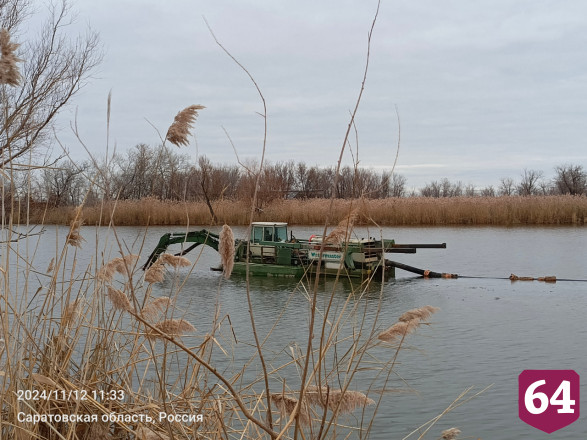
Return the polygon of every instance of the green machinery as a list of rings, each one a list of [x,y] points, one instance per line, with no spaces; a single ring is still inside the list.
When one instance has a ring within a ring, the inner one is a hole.
[[[342,242],[331,242],[315,235],[307,239],[297,239],[292,234],[288,235],[288,224],[280,222],[253,222],[250,241],[239,239],[235,240],[235,256],[233,273],[244,273],[248,270],[250,275],[273,276],[283,276],[299,278],[316,273],[319,269],[321,274],[329,276],[339,276],[366,279],[372,277],[395,277],[395,266],[409,271],[409,266],[384,259],[386,253],[415,253],[417,248],[445,248],[447,244],[396,244],[394,240],[360,239],[352,239]],[[219,235],[203,229],[198,231],[164,234],[142,268],[146,269],[172,244],[193,244],[175,255],[184,255],[201,245],[207,245],[218,251]]]

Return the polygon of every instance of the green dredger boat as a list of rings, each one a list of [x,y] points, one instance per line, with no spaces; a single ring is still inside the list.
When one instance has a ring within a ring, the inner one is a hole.
[[[239,239],[235,240],[235,256],[233,273],[246,273],[248,267],[250,275],[297,277],[315,274],[320,264],[320,273],[324,275],[366,279],[383,275],[386,279],[394,276],[396,267],[420,274],[433,276],[437,274],[385,259],[385,253],[415,253],[417,248],[446,248],[446,243],[438,244],[397,244],[394,240],[360,239],[353,239],[340,243],[323,242],[322,236],[313,235],[308,239],[296,239],[291,232],[288,238],[288,224],[281,222],[253,222],[250,242]],[[198,231],[164,234],[142,269],[147,269],[171,244],[180,244],[195,243],[175,255],[185,255],[201,244],[208,245],[218,251],[219,235],[203,229]]]

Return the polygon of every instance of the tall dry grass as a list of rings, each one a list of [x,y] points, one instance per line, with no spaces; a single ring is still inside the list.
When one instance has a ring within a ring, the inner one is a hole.
[[[0,437],[10,439],[111,439],[158,438],[163,439],[286,438],[312,438],[321,439],[358,435],[367,436],[405,339],[438,309],[427,306],[398,315],[398,323],[409,320],[410,330],[398,334],[396,325],[365,307],[373,303],[370,282],[355,286],[335,308],[327,291],[324,300],[316,303],[309,278],[292,283],[292,296],[304,295],[308,306],[305,310],[292,309],[288,302],[272,323],[264,323],[270,330],[258,344],[261,351],[272,341],[270,352],[288,354],[282,357],[272,355],[266,379],[278,388],[270,393],[258,378],[260,355],[253,353],[245,365],[234,362],[239,350],[251,348],[248,342],[237,347],[236,341],[247,341],[251,336],[236,334],[230,319],[224,319],[218,295],[217,313],[210,325],[194,325],[184,311],[176,306],[186,276],[190,276],[186,258],[161,254],[161,272],[169,282],[163,291],[157,287],[164,277],[152,279],[138,268],[139,257],[119,249],[120,255],[107,261],[93,261],[86,267],[80,268],[77,253],[85,246],[97,247],[97,255],[104,254],[103,244],[70,239],[78,231],[82,220],[80,211],[48,267],[45,261],[36,261],[34,248],[45,238],[33,235],[5,248],[0,261],[0,321],[2,328],[0,350]],[[286,314],[315,314],[320,317],[316,324],[318,342],[304,351],[303,342],[279,341],[272,334]],[[373,381],[367,389],[357,390],[355,383],[365,367]],[[196,420],[159,420],[159,414],[203,416]],[[309,366],[306,382],[301,382],[300,371],[305,361]],[[62,421],[64,416],[77,416],[75,423]],[[37,399],[22,393],[27,391],[39,393]],[[10,231],[5,231],[2,242],[11,238]]]
[[[361,214],[356,220],[356,225],[372,221],[383,226],[406,225],[505,225],[582,225],[587,223],[587,196],[532,196],[429,198],[422,197],[361,200],[335,199],[331,213],[334,222],[343,221],[353,209],[358,209]],[[86,224],[108,224],[111,218],[115,225],[204,225],[213,223],[205,202],[168,202],[149,198],[144,200],[109,202],[102,206],[84,207],[83,214]],[[322,199],[299,200],[298,199],[274,201],[255,213],[255,221],[282,221],[299,225],[322,225],[330,212],[330,201]],[[242,201],[223,200],[212,203],[219,222],[233,225],[248,225],[251,207],[249,203]],[[75,218],[75,207],[62,207],[51,209],[36,204],[31,216],[31,223],[43,223],[69,224]],[[23,215],[16,219],[27,218]]]
[[[371,220],[380,225],[392,226],[397,225],[549,225],[582,224],[587,223],[587,196],[543,196],[523,197],[514,196],[510,197],[480,197],[428,198],[423,197],[362,200],[335,200],[333,218],[339,222],[352,210],[358,207],[362,214],[357,220],[360,225]],[[325,201],[318,199],[309,200],[291,200],[276,202],[265,209],[258,219],[267,220],[286,221],[292,224],[320,224],[326,216],[329,206]]]
[[[268,325],[269,332],[258,338],[247,276],[246,293],[254,342],[249,335],[237,335],[229,317],[223,315],[221,297],[223,279],[219,279],[215,312],[210,324],[196,328],[176,303],[190,271],[179,273],[188,260],[163,253],[155,265],[156,273],[144,273],[137,268],[137,258],[117,240],[119,256],[103,262],[106,249],[98,242],[92,244],[96,256],[85,268],[79,268],[78,250],[91,245],[81,237],[80,224],[107,225],[116,237],[116,225],[177,224],[210,224],[210,212],[204,204],[167,203],[149,199],[135,202],[108,202],[96,207],[50,209],[27,201],[23,217],[18,206],[11,206],[12,217],[6,221],[2,210],[0,269],[0,439],[110,440],[159,439],[318,439],[368,437],[406,337],[417,330],[437,310],[430,306],[405,312],[394,325],[380,315],[384,283],[378,284],[379,303],[374,302],[370,280],[351,288],[339,303],[335,288],[319,300],[318,278],[301,280],[292,287],[291,295],[302,295],[306,300],[306,308],[291,310],[289,301]],[[281,220],[299,223],[330,223],[324,219],[350,219],[340,225],[346,232],[354,223],[376,218],[374,202],[333,201],[279,202],[256,214],[257,220]],[[49,265],[36,259],[39,236],[24,236],[13,230],[12,223],[71,223],[65,242],[55,244],[55,254]],[[228,201],[216,202],[214,209],[219,220],[231,224],[250,224],[254,202],[250,205]],[[284,343],[273,334],[284,316],[292,313],[310,322],[304,340]],[[185,146],[199,107],[193,106],[179,113],[165,139]],[[367,371],[371,381],[366,390],[356,390],[356,379]],[[172,278],[163,297],[155,286]],[[424,434],[437,422],[439,415],[423,426]],[[243,366],[243,345],[249,357]],[[363,219],[353,214],[358,209],[365,214]],[[229,255],[232,250],[224,245],[222,254]],[[459,406],[453,403],[442,415]]]
[[[352,287],[339,299],[335,288],[321,294],[316,278],[292,283],[291,297],[303,296],[306,306],[293,308],[290,301],[263,325],[265,334],[258,333],[248,277],[243,296],[248,297],[249,327],[239,334],[223,311],[222,296],[224,278],[219,278],[216,293],[214,313],[203,322],[192,322],[190,314],[176,305],[192,268],[188,259],[163,253],[146,273],[136,267],[140,257],[115,238],[118,256],[107,258],[106,243],[84,239],[80,226],[95,224],[117,237],[116,224],[209,224],[211,215],[204,206],[146,200],[138,202],[109,202],[97,207],[79,207],[52,212],[71,226],[66,236],[48,246],[56,250],[50,263],[38,257],[37,248],[47,245],[45,237],[23,235],[13,229],[12,216],[0,233],[0,439],[50,440],[219,439],[279,439],[368,437],[379,406],[385,395],[407,332],[394,340],[378,337],[389,322],[378,315],[382,305],[373,302],[371,280]],[[215,206],[218,218],[233,224],[249,223],[253,207],[224,200]],[[287,315],[294,315],[309,325],[299,341],[285,341],[274,333]],[[26,218],[32,219],[38,208],[41,221],[50,221],[51,211],[27,202]],[[234,238],[226,225],[222,253],[226,261],[234,251],[228,242]],[[83,268],[77,254],[89,245],[94,258]],[[342,215],[348,219],[341,227],[352,228],[357,206]],[[365,388],[357,390],[357,381],[362,375]],[[379,284],[379,302],[383,297],[383,284]],[[274,216],[269,210],[256,215]],[[19,212],[13,204],[9,212]],[[336,207],[343,213],[346,205]]]

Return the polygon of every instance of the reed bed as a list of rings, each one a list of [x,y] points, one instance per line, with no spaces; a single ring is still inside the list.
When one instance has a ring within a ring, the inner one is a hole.
[[[505,197],[460,197],[435,199],[431,198],[417,198],[372,200],[368,205],[368,215],[382,225],[501,225],[507,226],[516,225],[559,225],[582,224],[587,223],[587,197],[583,196],[509,196]]]
[[[362,214],[356,220],[356,224],[364,224],[373,221],[382,226],[409,225],[419,226],[450,225],[583,225],[587,223],[587,196],[529,196],[429,198],[423,197],[356,200],[338,199],[333,202],[333,221],[342,221],[349,211],[357,210]],[[110,202],[94,206],[84,207],[83,214],[86,224],[108,224],[110,218],[115,225],[204,225],[213,223],[207,205],[203,202],[171,202],[148,198],[147,199]],[[304,200],[293,199],[273,201],[255,212],[255,221],[282,221],[299,225],[316,225],[323,224],[328,215],[329,201],[322,199],[310,199]],[[246,225],[249,221],[250,203],[242,201],[223,200],[212,202],[219,224]],[[48,208],[38,205],[29,218],[30,223],[69,224],[75,216],[75,209],[71,207]]]
[[[428,322],[438,309],[429,305],[398,314],[395,322],[366,307],[384,284],[371,285],[372,279],[352,287],[339,303],[334,292],[319,295],[309,278],[292,284],[291,295],[304,295],[308,306],[304,311],[286,306],[271,324],[272,330],[280,325],[281,315],[320,316],[310,332],[317,339],[304,351],[302,340],[271,351],[262,347],[274,338],[270,330],[259,349],[245,364],[233,362],[240,350],[251,348],[250,334],[236,334],[229,317],[223,315],[220,294],[224,277],[219,277],[216,316],[204,326],[175,304],[192,264],[186,258],[163,253],[146,273],[138,267],[139,256],[118,248],[120,256],[79,267],[77,253],[85,246],[95,247],[98,255],[105,255],[104,244],[77,240],[84,210],[76,209],[67,234],[47,268],[45,260],[37,263],[35,256],[40,236],[23,237],[4,249],[0,263],[0,421],[0,438],[14,439],[131,440],[137,439],[316,438],[368,437],[377,409],[384,397],[405,339]],[[265,387],[258,376],[262,353],[283,353],[281,358],[272,354]],[[367,370],[370,383],[366,389],[356,389],[355,381]],[[352,229],[357,210],[353,209],[338,227]],[[306,361],[309,367],[306,380],[299,376]],[[10,229],[4,231],[2,242],[11,243]],[[232,240],[232,230],[225,224],[224,238]],[[157,277],[148,272],[159,266]]]

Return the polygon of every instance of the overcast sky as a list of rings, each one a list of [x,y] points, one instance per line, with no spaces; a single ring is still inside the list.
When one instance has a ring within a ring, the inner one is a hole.
[[[156,145],[160,138],[147,119],[164,134],[176,113],[191,104],[205,105],[196,124],[197,151],[217,163],[237,162],[223,127],[229,132],[241,158],[259,158],[263,138],[262,103],[254,87],[242,70],[216,45],[203,20],[204,15],[221,43],[251,72],[266,98],[268,114],[267,159],[274,162],[292,159],[324,167],[336,163],[350,115],[359,92],[366,58],[367,36],[376,8],[376,1],[256,0],[239,1],[159,0],[77,0],[78,23],[89,24],[101,34],[106,55],[98,73],[76,100],[80,132],[95,152],[105,152],[107,94],[112,89],[111,142],[119,152],[140,143]],[[401,123],[401,141],[397,171],[408,179],[408,186],[415,187],[446,177],[481,186],[498,184],[501,177],[518,179],[524,168],[542,170],[551,178],[555,164],[570,163],[587,166],[587,1],[500,0],[482,1],[458,0],[395,1],[383,0],[374,32],[366,87],[356,120],[360,166],[391,170],[398,141],[397,107]],[[71,151],[81,150],[64,128],[60,135]],[[60,117],[65,127],[74,114],[72,109]],[[196,157],[196,142],[181,151]],[[347,153],[345,163],[350,164],[353,158]]]

